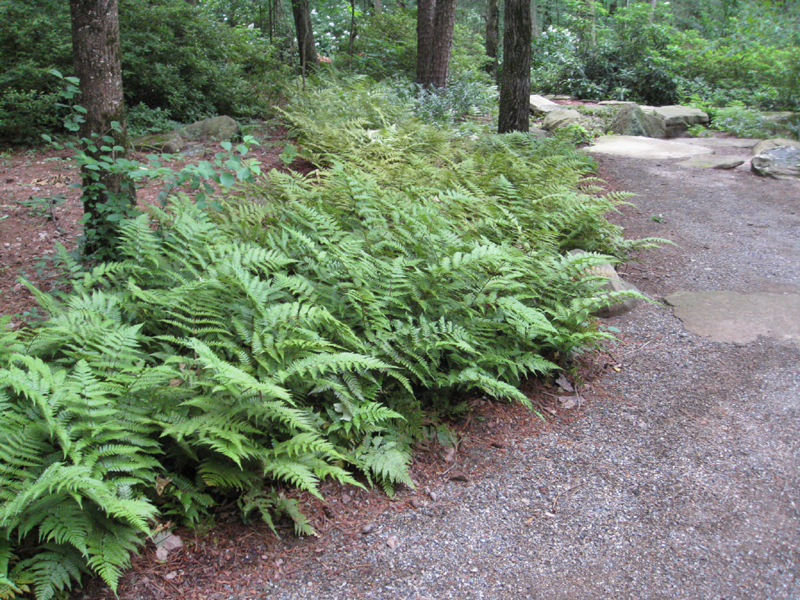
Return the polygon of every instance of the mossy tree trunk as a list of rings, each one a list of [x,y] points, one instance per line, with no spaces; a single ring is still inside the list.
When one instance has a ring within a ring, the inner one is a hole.
[[[532,29],[530,0],[504,0],[504,17],[505,21],[503,50],[503,62],[500,86],[499,118],[498,129],[499,133],[518,131],[528,132],[530,128],[530,81]]]
[[[86,111],[79,132],[85,153],[96,160],[102,157],[125,158],[130,144],[127,132],[122,84],[118,8],[117,0],[70,0],[74,73],[80,81],[80,104]],[[116,226],[121,215],[127,214],[136,203],[134,186],[126,175],[106,169],[93,170],[84,167],[82,171],[83,202],[86,215],[84,255],[94,255],[99,249],[114,247]],[[102,150],[103,145],[112,150]]]

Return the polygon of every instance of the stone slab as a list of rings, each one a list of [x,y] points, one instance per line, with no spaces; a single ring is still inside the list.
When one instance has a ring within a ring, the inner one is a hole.
[[[744,164],[745,160],[727,156],[705,155],[699,155],[677,163],[679,166],[688,167],[708,168],[713,169],[721,169],[725,170],[732,169]]]
[[[586,148],[586,151],[591,152],[636,158],[653,159],[687,158],[693,156],[713,153],[712,149],[707,147],[677,142],[644,137],[611,135],[597,138],[593,146]]]
[[[665,298],[666,302],[674,307],[674,315],[681,320],[687,330],[716,341],[730,343],[749,343],[762,336],[784,343],[792,343],[800,347],[800,295],[767,293],[742,294],[728,291],[707,291],[697,292],[679,291]]]
[[[536,115],[542,115],[553,111],[560,110],[562,106],[542,96],[533,94],[535,95],[530,95],[529,101],[531,112]]]
[[[744,138],[716,138],[712,137],[704,138],[691,138],[681,137],[672,140],[681,143],[704,146],[711,148],[741,148],[750,149],[763,140],[758,139]]]

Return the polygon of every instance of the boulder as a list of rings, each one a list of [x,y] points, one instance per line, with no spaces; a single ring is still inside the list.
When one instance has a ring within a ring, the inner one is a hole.
[[[142,152],[153,152],[173,154],[181,151],[185,145],[185,141],[177,132],[173,132],[152,134],[140,137],[133,141],[134,150]]]
[[[683,106],[663,106],[652,109],[653,113],[664,121],[666,132],[666,138],[672,138],[677,137],[684,133],[690,126],[698,124],[706,127],[709,123],[709,118],[707,114],[699,109]],[[643,110],[648,111],[643,106]]]
[[[587,123],[583,116],[575,110],[569,109],[562,109],[547,113],[543,123],[543,129],[550,131],[566,127],[572,125],[577,125],[586,126]]]
[[[664,121],[660,118],[654,115],[644,113],[641,108],[634,104],[625,104],[619,110],[611,125],[611,129],[614,134],[629,136],[639,136],[651,138],[666,138],[666,130]]]
[[[541,116],[553,111],[560,110],[561,106],[542,96],[538,95],[530,95],[530,112],[536,116]]]
[[[228,141],[239,135],[239,127],[235,120],[227,116],[218,116],[193,123],[178,130],[179,135],[185,139],[201,141]]]
[[[800,141],[783,138],[774,138],[761,141],[753,146],[752,152],[755,156],[761,154],[767,150],[779,147],[793,147],[800,148]]]
[[[789,146],[779,146],[767,150],[752,158],[751,163],[751,170],[758,175],[772,177],[778,179],[788,179],[800,177],[800,148]]]
[[[622,279],[610,263],[603,263],[585,270],[586,276],[596,276],[605,277],[608,281],[601,285],[601,289],[610,292],[639,292],[638,288],[633,284]],[[621,315],[631,310],[642,302],[642,298],[629,296],[617,299],[606,306],[598,310],[595,315],[601,318],[609,318]],[[587,254],[582,250],[575,249],[568,253],[573,256]]]

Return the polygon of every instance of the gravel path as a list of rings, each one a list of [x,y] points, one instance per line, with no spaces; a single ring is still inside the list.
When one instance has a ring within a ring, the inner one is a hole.
[[[295,579],[277,581],[263,598],[401,599],[636,598],[768,599],[800,598],[800,413],[800,350],[797,345],[763,338],[748,344],[721,344],[687,332],[665,304],[656,302],[609,321],[628,343],[610,351],[618,364],[585,389],[586,402],[538,434],[485,453],[496,465],[475,482],[450,481],[415,509],[379,520],[374,532],[357,540],[335,536],[316,562]],[[658,236],[672,239],[679,245],[648,253],[630,267],[627,276],[655,301],[677,290],[800,293],[800,183],[759,179],[743,168],[732,172],[681,168],[670,162],[598,156],[602,177],[640,196],[617,218],[633,236]]]

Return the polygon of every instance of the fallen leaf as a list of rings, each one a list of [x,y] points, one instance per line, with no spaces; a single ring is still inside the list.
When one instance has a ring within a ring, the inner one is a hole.
[[[446,462],[452,462],[455,460],[455,456],[456,452],[455,448],[448,448],[445,455],[444,460]]]
[[[369,534],[373,532],[375,527],[374,523],[369,523],[364,526],[361,531],[363,535],[364,534]]]
[[[390,537],[387,541],[386,543],[389,548],[394,549],[397,547],[399,543],[395,537]]]
[[[158,547],[156,551],[156,557],[158,561],[164,562],[168,560],[168,556],[169,554],[168,550],[162,547]]]
[[[562,372],[556,380],[556,384],[560,387],[565,391],[569,392],[573,392],[574,388],[572,384],[567,380]]]
[[[180,537],[173,534],[169,534],[163,542],[162,547],[169,551],[178,549],[184,546]]]
[[[575,397],[571,396],[560,396],[558,399],[561,404],[562,408],[568,410],[574,408],[577,404]]]
[[[172,571],[165,575],[164,578],[168,580],[172,580],[176,579],[178,574],[176,571]]]
[[[451,475],[449,479],[453,481],[469,482],[469,478],[464,474],[459,472],[456,472]]]

